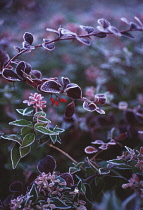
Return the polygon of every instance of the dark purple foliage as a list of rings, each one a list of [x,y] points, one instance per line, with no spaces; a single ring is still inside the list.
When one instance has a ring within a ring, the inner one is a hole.
[[[56,162],[54,158],[52,156],[48,155],[46,157],[39,162],[37,167],[39,172],[42,172],[40,173],[45,172],[47,175],[50,171],[50,173],[53,173],[54,169],[55,171],[56,166]]]
[[[73,176],[69,173],[64,173],[60,175],[66,182],[67,183],[67,187],[70,187],[74,185],[74,183]]]
[[[13,182],[9,187],[9,190],[12,192],[22,192],[23,188],[23,186],[22,182],[18,181]]]
[[[73,100],[72,102],[67,105],[65,112],[65,117],[67,118],[71,118],[75,112],[75,105]]]

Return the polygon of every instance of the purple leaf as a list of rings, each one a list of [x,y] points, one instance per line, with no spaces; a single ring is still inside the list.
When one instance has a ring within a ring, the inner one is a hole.
[[[46,157],[39,162],[37,167],[40,173],[41,171],[41,173],[44,172],[47,174],[50,172],[51,173],[53,173],[54,169],[55,171],[56,166],[56,162],[54,158],[52,156],[48,155]]]
[[[61,28],[59,28],[60,33],[61,35],[65,35],[69,37],[76,37],[77,35],[77,34],[67,29]]]
[[[42,77],[42,73],[38,70],[31,70],[30,74],[34,76],[38,79],[40,79]]]
[[[106,29],[101,26],[97,26],[97,29],[102,32],[105,33],[109,32],[107,27]]]
[[[75,99],[81,99],[82,97],[82,93],[81,89],[77,84],[71,83],[69,84],[68,84],[65,90],[65,91],[70,98]]]
[[[116,145],[116,141],[113,139],[112,139],[106,144],[111,145]]]
[[[31,72],[32,68],[30,64],[26,62],[25,63],[25,69],[24,70],[26,74],[29,74]]]
[[[25,40],[28,44],[29,43],[30,46],[33,42],[33,35],[31,33],[27,32],[25,32],[23,36],[24,42]]]
[[[55,33],[59,35],[59,32],[56,30],[50,28],[46,28],[46,31]]]
[[[81,38],[77,36],[76,39],[80,42],[85,45],[90,46],[90,40],[86,38]]]
[[[100,38],[104,38],[108,35],[105,33],[98,33],[100,34],[95,34],[96,37]]]
[[[63,89],[65,89],[66,88],[69,83],[70,85],[70,79],[66,77],[62,77],[61,79],[62,81]]]
[[[127,18],[122,17],[121,20],[127,24],[130,25],[130,23],[127,19]]]
[[[103,104],[105,104],[107,99],[105,95],[103,94],[97,94],[96,96],[95,94],[95,99],[94,103]]]
[[[117,36],[121,36],[121,34],[118,30],[118,29],[112,26],[109,26],[108,29],[109,31]]]
[[[21,63],[20,61],[16,67],[16,71],[19,76],[24,79],[25,77],[23,75],[24,70],[25,72],[26,63],[23,61],[21,61]]]
[[[10,59],[8,54],[4,51],[1,49],[0,50],[0,72],[1,72],[4,66],[8,61]]]
[[[72,102],[67,105],[65,112],[65,117],[67,118],[71,118],[73,115],[75,111],[75,105],[73,100]]]
[[[22,41],[22,45],[24,49],[30,49],[30,45],[29,42],[24,41],[23,43]]]
[[[105,114],[105,111],[101,109],[98,107],[96,108],[96,112],[98,112],[100,114]]]
[[[107,28],[111,25],[110,22],[109,23],[106,19],[102,18],[97,20],[98,24],[102,26],[102,28],[106,29]]]
[[[95,144],[100,144],[100,145],[105,143],[101,140],[94,140],[96,141],[90,143]]]
[[[22,182],[18,181],[13,182],[9,187],[9,190],[12,192],[22,192],[23,188],[23,186]]]
[[[84,149],[85,153],[90,154],[97,153],[98,151],[98,149],[94,147],[90,146],[88,146]]]
[[[121,32],[122,35],[128,38],[132,38],[130,39],[134,38],[130,33],[126,32]]]
[[[17,46],[14,46],[14,49],[19,53],[21,50],[21,48]]]
[[[99,148],[99,149],[104,150],[108,149],[108,145],[109,144],[106,143],[102,144]]]
[[[123,140],[124,140],[128,137],[127,132],[125,133],[123,133],[119,134],[116,138],[115,136],[115,140],[120,140],[118,141]]]
[[[67,183],[67,187],[70,187],[74,185],[74,183],[73,176],[69,173],[64,173],[60,175],[66,182]]]
[[[135,30],[140,30],[142,28],[136,24],[137,23],[131,22],[130,23],[130,29]]]
[[[49,44],[44,42],[45,43],[42,43],[43,48],[48,49],[46,50],[51,51],[55,49],[55,45],[54,42],[50,43]]]
[[[91,112],[95,111],[97,108],[97,106],[92,102],[90,102],[84,101],[83,106],[84,109]]]
[[[135,19],[143,30],[143,24],[139,18],[135,16],[134,19],[135,17]]]
[[[84,29],[89,35],[90,33],[94,32],[95,29],[93,27],[89,26],[85,26],[81,25],[80,28]]]
[[[11,81],[20,81],[20,79],[16,73],[11,70],[5,69],[4,69],[2,73],[3,77],[8,80]]]
[[[51,93],[60,93],[61,90],[61,86],[62,87],[60,83],[56,82],[57,81],[49,80],[51,81],[47,81],[42,84],[40,88],[41,91]]]

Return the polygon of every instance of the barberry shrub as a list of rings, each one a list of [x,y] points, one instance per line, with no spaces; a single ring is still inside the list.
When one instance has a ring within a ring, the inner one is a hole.
[[[66,71],[61,77],[51,75],[44,77],[42,71],[32,69],[32,63],[25,61],[24,56],[31,56],[34,51],[42,49],[51,53],[57,50],[58,46],[58,41],[62,43],[66,40],[74,42],[78,45],[87,47],[92,46],[93,39],[107,38],[110,36],[120,39],[124,38],[134,39],[132,32],[143,32],[142,20],[135,16],[135,22],[131,22],[125,18],[121,18],[122,22],[126,23],[127,28],[122,31],[104,18],[97,19],[98,24],[97,29],[90,25],[81,25],[74,30],[64,27],[60,27],[56,29],[50,27],[46,28],[47,34],[42,43],[33,44],[36,42],[35,35],[26,31],[23,35],[22,46],[13,46],[16,53],[12,57],[5,49],[0,49],[0,71],[2,82],[5,86],[2,90],[4,100],[8,102],[7,110],[8,124],[1,127],[1,142],[8,147],[11,165],[5,163],[5,168],[11,168],[17,170],[22,170],[26,180],[16,180],[11,183],[9,187],[10,195],[1,201],[0,208],[13,210],[22,209],[26,210],[43,209],[75,209],[82,210],[91,209],[95,210],[100,209],[140,209],[142,206],[143,192],[143,149],[139,135],[142,135],[143,114],[143,108],[134,102],[132,108],[129,108],[128,102],[123,100],[117,100],[113,101],[115,83],[112,87],[111,81],[117,76],[118,79],[126,73],[118,70],[116,74],[113,69],[111,75],[103,74],[94,66],[87,68],[85,74],[92,85],[88,86],[84,90],[82,86],[82,81],[75,82]],[[107,64],[102,64],[101,68],[108,70],[118,63],[122,60],[126,61],[125,68],[130,67],[131,57],[131,53],[128,49],[124,48],[125,57],[119,57],[111,56]],[[72,143],[81,138],[88,140],[85,143],[81,140],[78,144],[77,152],[72,152]],[[141,106],[143,104],[142,94],[138,94],[138,100]],[[25,97],[20,97],[20,102],[15,95],[20,93],[25,95]],[[66,143],[65,139],[68,140],[69,148],[62,146]],[[128,78],[124,78],[123,84],[129,83]],[[24,92],[23,86],[31,88]],[[120,94],[120,90],[116,90],[116,95]],[[104,85],[108,87],[104,92]],[[71,58],[64,57],[69,61]],[[123,97],[127,98],[125,92]],[[59,171],[64,168],[64,172]],[[77,161],[75,157],[79,157]]]

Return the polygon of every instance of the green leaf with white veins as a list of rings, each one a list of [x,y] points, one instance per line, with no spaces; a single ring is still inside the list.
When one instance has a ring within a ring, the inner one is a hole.
[[[14,141],[21,145],[22,144],[22,140],[20,135],[16,134],[11,134],[7,135],[3,135],[2,138],[9,140]]]
[[[28,154],[31,150],[31,146],[26,146],[28,147],[20,147],[19,150],[21,158],[22,158]]]
[[[33,124],[29,121],[24,119],[18,119],[20,120],[16,120],[9,123],[9,125],[22,126],[29,126]]]
[[[17,166],[21,158],[20,156],[19,149],[19,145],[16,143],[15,142],[12,146],[11,151],[11,155],[12,167],[14,170]]]
[[[31,145],[35,140],[35,135],[32,133],[27,134],[23,139],[22,146],[22,147],[26,147]]]
[[[44,134],[47,135],[58,135],[58,133],[52,131],[44,126],[43,127],[40,123],[36,123],[35,126],[35,130],[39,131],[39,132]]]
[[[33,131],[32,127],[26,126],[25,126],[21,129],[21,133],[23,138],[28,134],[33,132]]]

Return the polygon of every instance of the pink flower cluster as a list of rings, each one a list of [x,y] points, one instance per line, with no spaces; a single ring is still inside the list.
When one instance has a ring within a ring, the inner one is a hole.
[[[46,105],[46,101],[42,100],[44,98],[41,94],[35,93],[33,95],[31,92],[28,100],[24,100],[23,103],[27,103],[29,107],[30,106],[33,105],[33,108],[35,108],[36,113],[38,110],[39,109],[43,111],[43,107],[44,109],[46,107],[45,103]]]
[[[132,177],[128,180],[129,182],[125,184],[122,185],[122,188],[125,189],[129,187],[131,188],[143,198],[143,181],[139,179],[139,178],[136,174],[132,174]]]

